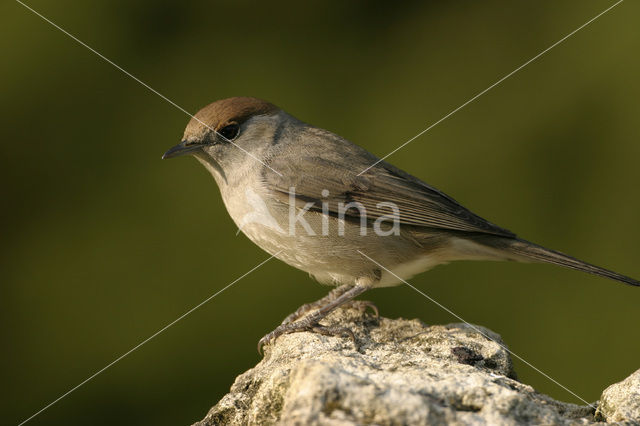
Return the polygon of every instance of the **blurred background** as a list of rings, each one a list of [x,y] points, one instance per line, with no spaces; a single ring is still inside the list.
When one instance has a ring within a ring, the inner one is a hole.
[[[3,1],[0,76],[2,130],[2,238],[0,263],[1,373],[6,393],[0,401],[1,424],[19,423],[268,257],[241,234],[226,213],[213,178],[194,159],[160,160],[163,151],[178,142],[189,117],[16,3]],[[100,1],[84,2],[31,0],[26,3],[192,113],[219,98],[244,95],[266,98],[304,121],[337,132],[381,157],[614,3],[609,1],[555,2],[388,2],[208,2]],[[531,240],[640,279],[639,248],[640,67],[640,3],[625,2],[389,158],[391,162],[443,190],[480,215]],[[210,407],[227,392],[235,377],[259,361],[256,341],[301,304],[324,296],[328,290],[280,261],[271,261],[41,414],[29,424],[189,424],[202,418]],[[441,266],[410,281],[466,320],[498,331],[512,350],[590,402],[596,400],[604,388],[640,368],[638,320],[640,289],[547,265],[470,262]],[[366,295],[388,317],[418,318],[430,325],[458,321],[406,286],[375,290]],[[556,398],[580,404],[576,398],[516,359],[519,379]]]

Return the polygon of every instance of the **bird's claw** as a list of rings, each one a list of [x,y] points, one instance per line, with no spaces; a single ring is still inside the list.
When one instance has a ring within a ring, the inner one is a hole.
[[[341,336],[346,334],[351,339],[355,346],[357,346],[355,335],[351,329],[344,327],[329,327],[317,325],[316,327],[313,327],[312,331],[322,335],[333,336]]]
[[[361,311],[363,313],[365,312],[367,308],[370,308],[373,312],[374,315],[376,319],[379,319],[379,311],[376,305],[372,302],[364,300],[353,300],[355,301],[348,302],[344,305],[349,306],[350,306]]]
[[[268,333],[268,334],[262,337],[259,341],[257,347],[258,352],[262,357],[264,354],[262,348],[265,344],[270,344],[274,337],[271,336],[272,333]]]
[[[299,331],[309,331],[313,329],[313,327],[308,325],[302,325],[302,324],[298,327],[292,327],[296,323],[289,323],[285,324],[282,324],[272,331],[264,336],[259,340],[257,348],[260,355],[264,355],[262,350],[263,346],[273,343],[277,338],[285,334],[288,334]]]

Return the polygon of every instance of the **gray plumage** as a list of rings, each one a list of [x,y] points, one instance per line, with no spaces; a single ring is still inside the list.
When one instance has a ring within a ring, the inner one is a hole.
[[[638,281],[520,239],[515,234],[476,215],[445,194],[335,134],[303,123],[267,102],[252,98],[233,98],[215,102],[201,110],[188,125],[182,143],[168,151],[165,158],[188,153],[194,155],[212,174],[217,182],[229,214],[244,233],[260,247],[287,263],[309,273],[321,282],[341,286],[344,290],[335,292],[319,307],[315,303],[316,314],[330,305],[332,309],[368,288],[396,284],[436,265],[456,260],[508,260],[550,263],[587,272],[637,286]],[[291,318],[260,342],[266,342],[283,333],[319,327],[318,322],[325,315],[310,314],[301,320]],[[292,222],[292,215],[300,214],[305,222]],[[303,308],[298,316],[308,314]]]

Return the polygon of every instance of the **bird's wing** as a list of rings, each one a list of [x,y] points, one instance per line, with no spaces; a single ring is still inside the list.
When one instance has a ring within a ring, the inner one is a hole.
[[[325,202],[325,210],[331,215],[360,220],[361,212],[355,208],[343,208],[349,203],[358,203],[365,208],[367,220],[373,221],[381,217],[397,219],[401,225],[483,233],[509,237],[515,237],[513,233],[489,222],[476,215],[445,194],[410,175],[385,162],[381,162],[360,176],[356,175],[376,159],[370,153],[363,160],[361,155],[352,156],[348,154],[337,156],[335,151],[325,150],[326,154],[315,152],[305,156],[275,156],[270,164],[274,169],[282,172],[283,177],[269,171],[263,174],[263,181],[279,201],[302,208],[312,203],[308,210],[321,211]],[[395,212],[391,205],[398,207]],[[345,168],[345,164],[349,164],[350,168]]]

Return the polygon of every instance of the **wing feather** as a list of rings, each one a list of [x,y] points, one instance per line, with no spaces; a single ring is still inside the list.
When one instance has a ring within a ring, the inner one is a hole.
[[[292,199],[298,208],[313,202],[312,210],[322,211],[322,202],[327,203],[330,214],[338,215],[342,209],[345,218],[360,219],[360,211],[355,208],[343,209],[349,203],[358,203],[365,208],[367,220],[373,221],[382,216],[389,218],[397,216],[386,203],[392,203],[400,213],[398,218],[400,225],[483,233],[514,238],[514,233],[495,225],[476,215],[445,194],[403,171],[383,161],[360,176],[356,174],[377,160],[375,157],[358,147],[355,153],[344,148],[347,142],[349,148],[355,146],[326,131],[323,141],[327,145],[327,134],[333,138],[323,150],[307,150],[304,156],[282,153],[271,158],[271,167],[284,172],[282,176],[266,171],[263,175],[264,183],[281,202],[289,204]],[[351,169],[345,169],[344,164],[350,164]]]

